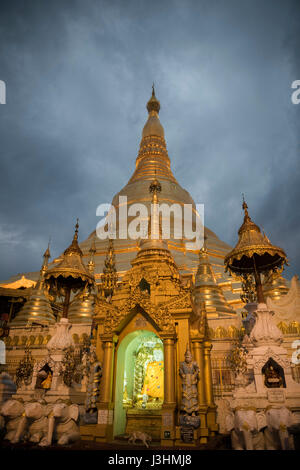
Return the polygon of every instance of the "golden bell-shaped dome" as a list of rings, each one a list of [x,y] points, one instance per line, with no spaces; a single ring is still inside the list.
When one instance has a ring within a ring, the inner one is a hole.
[[[226,300],[222,290],[218,285],[210,262],[208,253],[205,246],[199,251],[199,260],[198,269],[195,277],[194,298],[196,304],[204,306],[207,312],[211,315],[218,316],[218,317],[231,316],[235,315],[235,312]]]
[[[12,325],[25,325],[29,323],[46,324],[51,324],[55,323],[55,318],[49,301],[45,294],[44,290],[44,286],[42,282],[39,282],[37,287],[33,289],[32,293],[30,297],[12,321]]]
[[[48,261],[50,256],[49,245],[43,256],[44,260],[40,271],[40,275],[39,280],[35,287],[32,291],[30,298],[26,302],[16,316],[12,321],[12,325],[25,325],[29,323],[47,324],[51,324],[55,323],[55,319],[50,303],[49,299],[46,297],[45,292],[44,278],[48,268]]]
[[[68,316],[69,321],[76,324],[83,323],[87,323],[91,324],[92,322],[94,311],[94,296],[88,292],[84,292],[77,295],[69,307]]]

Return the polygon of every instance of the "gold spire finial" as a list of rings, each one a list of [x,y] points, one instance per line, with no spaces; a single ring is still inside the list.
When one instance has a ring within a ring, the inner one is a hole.
[[[248,212],[248,206],[245,200],[244,193],[242,193],[243,202],[242,207],[244,211],[245,214],[244,219],[245,220],[251,220]]]
[[[40,281],[43,281],[46,270],[47,272],[48,267],[48,263],[50,256],[51,258],[50,251],[50,242],[51,238],[49,238],[48,246],[46,250],[43,255],[43,259],[44,259],[40,273],[41,274]]]
[[[94,271],[95,265],[94,258],[96,251],[96,246],[95,244],[96,232],[93,237],[92,237],[90,249],[89,248],[90,259],[88,263],[88,265],[89,271],[93,273]]]
[[[201,256],[203,254],[207,254],[207,250],[206,241],[208,237],[206,236],[208,235],[204,235],[202,248],[199,251],[199,256]]]
[[[43,255],[44,260],[44,264],[48,264],[48,261],[51,256],[50,251],[50,247],[51,237],[49,237],[49,240],[47,248]]]
[[[75,231],[71,245],[64,251],[64,255],[77,253],[78,254],[81,256],[83,256],[83,254],[78,244],[78,233],[79,225],[79,221],[78,217],[76,223],[75,227]]]
[[[153,82],[152,89],[152,95],[150,99],[147,104],[147,109],[149,113],[152,111],[156,112],[158,115],[160,108],[160,103],[157,99],[155,93],[154,84]]]
[[[78,233],[79,225],[79,221],[78,217],[76,223],[75,227],[74,240],[78,240]]]

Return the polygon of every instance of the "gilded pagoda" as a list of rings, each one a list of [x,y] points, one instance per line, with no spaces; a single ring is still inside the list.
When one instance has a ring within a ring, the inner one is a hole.
[[[86,240],[78,244],[78,223],[72,244],[60,257],[49,264],[50,252],[46,250],[42,267],[39,273],[26,273],[12,278],[0,284],[1,319],[8,325],[9,333],[4,336],[8,362],[0,367],[13,376],[26,348],[30,348],[33,359],[38,362],[45,358],[47,344],[54,335],[56,323],[67,317],[71,325],[70,332],[75,346],[79,351],[90,341],[95,347],[97,358],[102,367],[97,422],[92,425],[81,425],[82,438],[106,442],[129,434],[135,430],[144,430],[164,446],[180,443],[180,414],[182,399],[182,380],[179,371],[188,351],[199,368],[197,413],[200,418],[200,425],[194,432],[195,443],[204,443],[219,430],[217,411],[218,400],[233,396],[235,385],[235,374],[228,355],[245,333],[246,303],[250,303],[248,279],[239,280],[224,271],[224,260],[232,248],[224,242],[210,229],[204,227],[204,243],[201,249],[188,249],[184,237],[178,239],[172,230],[168,239],[163,238],[161,218],[153,221],[150,215],[145,222],[145,236],[137,239],[123,238],[118,224],[115,239],[100,240],[94,230]],[[190,194],[180,186],[172,171],[163,128],[159,118],[160,105],[153,87],[152,95],[147,104],[148,118],[144,127],[133,174],[126,185],[111,201],[119,221],[133,203],[142,203],[150,210],[160,203],[185,205],[189,203],[196,214],[196,206]],[[284,298],[290,299],[288,306],[299,293],[298,279],[293,279],[292,292],[288,281],[278,273],[263,278],[261,289],[278,318],[277,324],[282,331],[288,348],[300,333],[299,316],[299,303],[293,302],[293,312],[284,310]],[[58,281],[63,276],[72,279],[67,287]],[[128,198],[121,208],[120,195]],[[151,237],[154,228],[159,235],[155,238]],[[268,240],[259,233],[260,237],[267,246]],[[299,377],[299,370],[295,366],[294,376]],[[81,282],[73,285],[76,275]],[[252,223],[256,234],[260,229]],[[174,223],[175,211],[171,218]]]

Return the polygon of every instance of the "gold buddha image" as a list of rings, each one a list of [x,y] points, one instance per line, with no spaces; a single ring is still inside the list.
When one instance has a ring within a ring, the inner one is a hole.
[[[163,388],[164,380],[164,370],[163,353],[161,347],[157,344],[153,350],[153,360],[147,363],[145,376],[143,386],[141,392],[143,396],[144,403],[147,395],[147,400],[150,398],[160,399],[163,400],[164,392],[164,386]]]
[[[140,344],[134,354],[133,384],[132,395],[132,399],[128,394],[127,387],[128,377],[125,375],[123,394],[123,406],[127,408],[131,407],[135,408],[144,409],[160,408],[163,402],[164,394],[164,372],[163,349],[162,342],[145,341]]]

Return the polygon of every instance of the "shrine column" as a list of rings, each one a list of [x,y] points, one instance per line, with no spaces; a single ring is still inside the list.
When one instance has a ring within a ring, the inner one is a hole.
[[[199,338],[193,337],[195,338],[191,338],[192,346],[193,357],[194,359],[197,363],[200,369],[200,379],[198,382],[198,393],[199,403],[200,407],[206,405],[206,400],[205,381],[205,377],[204,373],[205,369],[204,362],[204,355],[203,342],[201,338]]]
[[[174,444],[175,436],[175,412],[176,404],[175,395],[176,397],[175,388],[175,333],[164,333],[160,335],[163,340],[164,346],[164,401],[162,409],[161,445],[171,446]]]
[[[102,373],[100,393],[100,402],[104,404],[105,403],[109,403],[111,398],[111,392],[112,372],[113,358],[114,344],[112,336],[106,336],[102,335],[101,339],[103,343],[104,354],[103,358]]]
[[[198,389],[199,417],[200,415],[200,427],[197,431],[197,442],[200,444],[204,444],[208,442],[209,432],[207,421],[207,412],[208,408],[207,403],[206,389],[205,366],[204,345],[203,341],[203,337],[195,336],[191,336],[192,349],[193,359],[199,367],[200,371],[200,377],[197,385]]]
[[[205,388],[206,402],[208,406],[214,406],[213,392],[212,377],[211,360],[210,356],[210,352],[212,348],[212,344],[208,341],[203,342],[204,354],[204,374]]]
[[[108,439],[112,438],[113,430],[113,410],[114,406],[111,401],[112,393],[113,363],[114,355],[114,340],[113,335],[101,335],[101,339],[103,346],[104,353],[103,354],[102,375],[100,383],[100,396],[98,404],[98,423],[96,427],[96,433],[95,437],[97,441],[104,442]]]
[[[217,430],[218,432],[218,426],[216,422],[216,406],[214,402],[213,391],[212,375],[211,360],[211,352],[212,346],[211,342],[207,340],[203,342],[204,354],[204,371],[205,389],[206,401],[208,409],[207,410],[207,426],[210,432],[210,435],[214,435]]]

